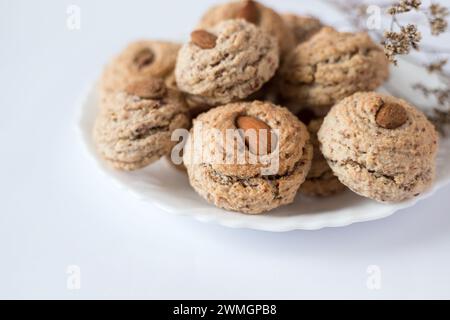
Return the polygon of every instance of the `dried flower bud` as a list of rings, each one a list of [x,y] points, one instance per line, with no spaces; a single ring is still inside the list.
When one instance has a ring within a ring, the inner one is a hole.
[[[439,35],[447,30],[448,24],[447,20],[445,19],[449,16],[449,12],[448,9],[438,4],[431,4],[429,8],[429,14],[428,18],[431,30],[432,35],[436,35],[435,36]]]
[[[408,12],[414,9],[419,9],[421,5],[422,4],[420,0],[402,0],[392,6],[387,10],[390,15],[394,15]]]

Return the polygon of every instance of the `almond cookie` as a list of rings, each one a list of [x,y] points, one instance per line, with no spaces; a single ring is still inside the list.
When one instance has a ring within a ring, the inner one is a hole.
[[[343,100],[332,108],[326,117],[318,135],[322,151],[330,166],[341,182],[358,194],[382,202],[396,202],[411,198],[425,191],[434,182],[438,136],[433,126],[427,119],[424,114],[401,99],[373,92],[357,93]]]
[[[274,38],[259,28],[243,20],[227,20],[208,30],[197,30],[192,33],[190,42],[183,46],[179,53],[175,73],[178,86],[181,90],[189,94],[188,99],[195,102],[199,105],[213,106],[241,100],[259,90],[274,74],[279,65],[278,52],[278,47]]]
[[[280,70],[279,85],[281,96],[305,107],[316,108],[329,108],[342,99],[359,91],[370,91],[380,86],[388,78],[388,61],[381,47],[375,44],[366,33],[340,33],[329,27],[325,27],[308,41],[300,44],[294,50],[287,58]]]
[[[289,13],[282,16],[286,24],[292,31],[295,37],[296,44],[299,44],[308,40],[315,34],[319,32],[323,27],[323,25],[319,19],[309,16],[302,16],[294,14]]]
[[[199,29],[208,29],[225,20],[236,19],[244,19],[247,21],[256,25],[268,33],[275,37],[279,45],[280,50],[280,54],[285,54],[291,50],[295,44],[294,36],[290,29],[285,23],[282,17],[273,10],[255,1],[235,1],[214,6],[207,11],[202,18],[198,26]]]
[[[145,167],[165,155],[169,154],[174,144],[171,140],[171,134],[176,129],[189,127],[190,121],[184,100],[179,92],[165,86],[163,79],[157,78],[150,78],[143,80],[136,80],[128,84],[124,90],[110,97],[108,105],[101,109],[96,121],[94,132],[94,138],[99,154],[114,168],[122,170],[135,170]]]
[[[131,44],[108,64],[105,69],[101,78],[100,89],[103,96],[112,93],[123,91],[129,83],[139,78],[159,77],[165,79],[168,86],[174,88],[176,87],[173,74],[176,63],[177,54],[181,46],[175,43],[158,41],[138,41]]]
[[[308,132],[304,124],[285,108],[266,102],[255,101],[230,104],[213,109],[201,115],[196,119],[184,151],[184,163],[187,169],[191,185],[206,200],[220,208],[250,214],[259,214],[292,202],[300,186],[304,181],[310,168],[313,152]],[[257,141],[247,138],[253,134]],[[259,161],[252,161],[252,156]]]
[[[300,192],[301,193],[308,196],[316,196],[323,197],[333,195],[344,191],[346,188],[334,174],[320,150],[320,145],[317,134],[323,122],[323,118],[312,119],[310,113],[306,112],[302,112],[298,117],[306,124],[311,137],[311,141],[314,149],[312,165],[305,182],[301,185]]]

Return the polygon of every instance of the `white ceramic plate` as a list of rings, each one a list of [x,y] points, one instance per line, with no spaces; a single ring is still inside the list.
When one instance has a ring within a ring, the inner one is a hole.
[[[309,198],[298,196],[292,205],[282,207],[265,215],[253,216],[230,212],[214,207],[199,197],[189,185],[187,176],[174,168],[164,159],[142,170],[130,173],[114,171],[107,166],[97,155],[92,139],[92,130],[97,110],[97,104],[96,85],[91,85],[80,106],[81,114],[79,121],[79,126],[82,140],[90,157],[94,159],[98,168],[125,190],[131,191],[135,195],[142,200],[153,204],[169,213],[191,216],[196,219],[205,222],[212,222],[225,226],[235,228],[245,228],[277,232],[289,231],[299,229],[314,230],[326,227],[337,227],[349,225],[353,223],[380,219],[391,215],[397,211],[412,206],[420,200],[426,198],[450,182],[450,139],[441,139],[438,160],[437,179],[432,189],[418,197],[411,200],[396,204],[381,204],[359,196],[349,191],[340,195],[323,199]],[[427,78],[428,84],[436,81],[421,69],[403,61],[398,68],[393,68],[391,78],[388,87],[397,94],[413,97],[414,93],[409,88],[414,79],[410,80],[412,74],[416,80]],[[417,96],[413,101],[420,103],[425,102]]]

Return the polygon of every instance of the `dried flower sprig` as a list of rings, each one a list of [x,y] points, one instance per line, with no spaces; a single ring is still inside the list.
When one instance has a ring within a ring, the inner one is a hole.
[[[390,15],[395,15],[408,12],[414,9],[418,10],[421,5],[422,4],[420,0],[402,0],[397,3],[391,6],[387,11]]]
[[[367,5],[355,0],[328,0],[326,1],[343,13],[356,30],[365,31],[371,34],[374,39],[383,45],[386,55],[393,64],[397,64],[397,57],[403,55],[408,55],[408,60],[416,65],[424,68],[430,73],[437,75],[442,85],[437,88],[433,88],[423,83],[417,83],[412,87],[427,98],[431,98],[436,102],[426,112],[429,118],[435,125],[438,131],[444,135],[450,134],[450,74],[445,72],[445,67],[449,65],[448,59],[442,57],[442,53],[449,54],[448,50],[444,52],[444,48],[434,48],[429,45],[421,45],[422,35],[416,22],[403,25],[399,22],[399,17],[415,13],[425,17],[433,36],[437,36],[448,30],[449,9],[435,2],[426,9],[420,0],[399,0],[390,5],[378,5],[383,8],[390,18],[390,29],[383,32],[376,30],[368,30],[366,24],[367,17],[366,13]],[[411,50],[421,51],[431,57],[432,61],[424,65],[410,56]]]
[[[402,0],[396,3],[395,3],[387,9],[387,13],[391,16],[391,25],[390,30],[384,32],[384,39],[382,43],[386,55],[392,63],[397,64],[397,55],[406,55],[410,53],[411,49],[419,50],[419,44],[422,39],[422,35],[415,24],[407,24],[406,26],[402,26],[398,21],[397,16],[403,14],[407,13],[413,10],[420,12],[422,4],[422,2],[418,0]],[[395,31],[397,27],[398,31]]]
[[[445,7],[442,6],[438,4],[431,4],[428,11],[428,18],[431,30],[431,33],[436,36],[439,35],[447,30],[448,24],[447,20],[446,20],[449,15],[449,10]]]
[[[384,39],[382,43],[384,47],[385,54],[392,63],[397,64],[396,56],[409,54],[411,49],[419,50],[419,44],[422,38],[421,33],[417,30],[417,26],[413,24],[409,24],[405,26],[401,26],[399,32],[390,31],[386,31],[384,34],[385,41]]]

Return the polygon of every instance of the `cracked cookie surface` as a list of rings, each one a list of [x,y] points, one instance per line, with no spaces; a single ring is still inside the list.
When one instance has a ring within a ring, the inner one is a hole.
[[[323,122],[323,118],[315,119],[310,121],[307,127],[311,137],[311,141],[314,149],[312,165],[305,182],[301,185],[300,192],[301,193],[308,196],[316,196],[323,197],[333,195],[344,191],[346,188],[333,173],[322,153],[320,150],[320,145],[317,134]]]
[[[278,79],[280,93],[283,98],[306,107],[321,109],[330,107],[342,99],[358,91],[370,91],[378,87],[387,79],[389,72],[388,67],[389,63],[381,47],[375,44],[366,33],[340,33],[329,27],[325,27],[307,41],[298,45],[285,60],[280,70]]]
[[[206,105],[213,106],[241,100],[260,89],[274,74],[279,65],[278,48],[274,38],[255,26],[243,20],[227,20],[207,31],[217,37],[215,47],[211,49],[204,49],[192,42],[185,44],[180,51],[175,72],[177,84],[180,89],[192,96],[187,98]]]
[[[436,158],[438,142],[438,136],[433,126],[422,112],[400,99],[373,92],[357,93],[343,100],[332,108],[326,117],[318,135],[322,151],[334,173],[342,183],[360,195],[382,202],[397,202],[417,196],[431,186],[435,176]],[[391,105],[403,108],[406,112],[406,122],[394,129],[387,129],[380,126],[377,122],[377,115],[382,108]]]
[[[177,55],[181,45],[175,43],[160,41],[137,41],[130,44],[106,66],[101,77],[100,86],[101,95],[104,96],[113,93],[123,91],[128,84],[133,81],[140,78],[159,77],[165,79],[166,83],[169,87],[176,88],[174,77],[174,70],[176,63]]]
[[[300,186],[304,181],[310,168],[313,151],[309,139],[309,134],[304,124],[286,109],[267,102],[254,101],[230,104],[213,109],[195,119],[193,127],[185,149],[184,160],[188,173],[191,185],[207,201],[217,206],[228,210],[251,214],[257,214],[268,211],[292,202]],[[277,133],[277,151],[269,155],[273,165],[277,161],[278,165],[275,171],[264,175],[262,169],[267,168],[270,162],[264,162],[265,157],[259,158],[263,161],[252,162],[247,157],[251,152],[238,137],[224,141],[211,134],[207,134],[211,128],[225,136],[228,129],[236,130],[236,120],[242,116],[251,117],[263,122]],[[246,154],[244,163],[236,161],[238,152],[230,154],[230,150],[235,150],[235,146]],[[217,161],[219,155],[219,159],[232,159],[228,162]],[[201,159],[195,157],[201,154]]]
[[[157,92],[158,97],[144,94],[147,98],[142,97],[124,90],[112,95],[101,109],[96,121],[94,129],[94,138],[98,152],[112,167],[122,170],[135,170],[145,167],[165,155],[169,154],[174,144],[171,140],[171,135],[174,130],[180,128],[188,128],[190,121],[184,100],[178,91],[163,87],[164,91]],[[146,93],[145,89],[149,87],[144,87],[141,92]],[[160,78],[160,84],[164,85]]]
[[[272,9],[265,6],[253,0],[257,17],[255,24],[263,30],[276,38],[281,54],[285,55],[294,47],[295,43],[294,35],[290,29],[285,23],[282,17]],[[213,27],[222,21],[243,18],[241,13],[248,1],[235,1],[217,5],[212,7],[205,13],[197,27],[201,29],[208,29]]]

